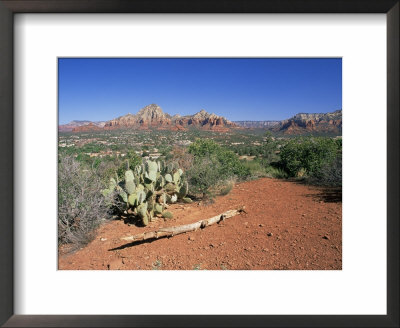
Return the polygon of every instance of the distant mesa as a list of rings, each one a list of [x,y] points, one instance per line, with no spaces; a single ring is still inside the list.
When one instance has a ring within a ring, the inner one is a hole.
[[[76,128],[73,128],[72,132],[85,132],[96,131],[100,131],[104,128],[97,125],[92,122],[88,123],[90,124],[74,127]]]
[[[330,134],[341,135],[342,131],[342,110],[338,110],[330,113],[300,113],[288,119],[280,121],[235,121],[234,123],[243,128],[258,129],[267,129],[273,132],[288,135],[318,134]]]
[[[235,121],[233,122],[239,126],[246,128],[264,129],[268,129],[277,125],[281,122],[279,121]]]
[[[59,125],[59,131],[62,132],[70,132],[74,130],[75,128],[83,126],[92,124],[100,128],[104,127],[105,123],[106,122],[93,122],[85,120],[80,120],[82,121],[76,120],[74,120],[67,124],[61,125]]]
[[[287,135],[295,135],[309,133],[329,133],[339,135],[341,135],[342,131],[342,109],[329,113],[301,113],[297,114],[291,118],[278,122],[280,123],[271,128],[271,131],[276,132],[280,132]]]

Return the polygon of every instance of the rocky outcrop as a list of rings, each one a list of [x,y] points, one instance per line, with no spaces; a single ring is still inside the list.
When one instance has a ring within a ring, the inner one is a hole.
[[[104,128],[108,130],[125,128],[144,129],[155,128],[164,129],[171,126],[172,124],[170,115],[164,113],[160,107],[155,104],[151,104],[143,108],[136,114],[128,114],[115,119],[111,120],[106,123]]]
[[[297,114],[291,118],[280,122],[271,129],[273,131],[291,135],[309,133],[330,133],[334,134],[341,135],[342,129],[342,110],[338,110],[330,113],[317,113],[313,114],[307,113],[303,113]]]
[[[184,130],[191,128],[196,128],[206,130],[220,131],[222,132],[227,131],[231,128],[237,127],[237,125],[223,117],[211,114],[203,110],[193,115],[182,116],[178,115],[172,116],[163,112],[159,106],[154,103],[143,108],[136,114],[128,114],[106,122],[104,129],[108,130],[125,128],[142,129],[148,129],[171,130],[175,131]]]

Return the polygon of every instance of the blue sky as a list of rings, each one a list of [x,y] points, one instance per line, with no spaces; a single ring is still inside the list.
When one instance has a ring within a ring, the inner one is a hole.
[[[179,114],[184,115],[196,113],[202,109],[225,117],[231,120],[282,120],[301,112],[311,113],[330,112],[342,108],[342,60],[337,58],[303,59],[246,58],[240,59],[192,58],[154,59],[126,58],[60,58],[58,62],[59,96],[59,123],[64,124],[74,120],[85,120],[98,121],[109,120],[130,113],[134,114],[148,104],[155,103],[170,115]]]

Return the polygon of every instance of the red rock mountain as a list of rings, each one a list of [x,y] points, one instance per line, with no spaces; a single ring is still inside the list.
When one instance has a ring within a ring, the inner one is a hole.
[[[297,114],[291,118],[286,120],[281,121],[271,129],[272,131],[290,135],[294,135],[308,133],[330,133],[338,135],[341,135],[342,131],[342,110],[338,110],[331,113],[323,113],[307,114],[303,113]]]
[[[222,132],[227,131],[231,128],[236,128],[237,125],[223,117],[208,113],[204,109],[193,115],[182,116],[178,115],[172,116],[163,112],[159,106],[154,103],[143,108],[136,114],[128,114],[109,121],[105,123],[104,129],[108,130],[128,128],[139,129],[145,129],[176,130],[174,131],[183,130],[190,128],[196,128],[200,129],[218,131]]]

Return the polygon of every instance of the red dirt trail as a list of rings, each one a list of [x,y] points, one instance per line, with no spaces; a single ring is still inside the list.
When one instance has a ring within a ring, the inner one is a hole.
[[[159,219],[145,227],[138,227],[120,220],[113,220],[101,226],[98,230],[95,239],[85,247],[73,253],[66,253],[64,248],[60,248],[59,261],[59,270],[145,270],[150,269],[173,270],[194,270],[198,269],[217,270],[342,270],[342,210],[341,195],[331,189],[317,188],[282,180],[263,178],[261,179],[237,184],[229,195],[217,197],[213,204],[205,205],[196,203],[188,204],[174,204],[167,209],[173,213],[174,219]],[[217,215],[244,205],[246,212],[200,230],[153,241],[130,243],[119,238],[157,229],[157,228],[191,223]]]

